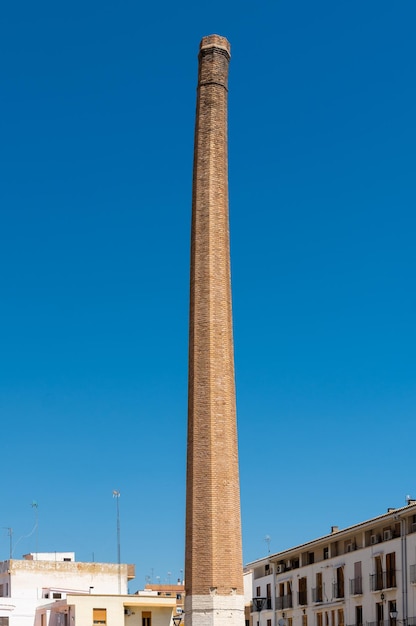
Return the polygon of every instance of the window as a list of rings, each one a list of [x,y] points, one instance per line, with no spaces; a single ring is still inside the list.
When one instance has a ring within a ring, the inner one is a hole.
[[[355,609],[355,626],[362,626],[363,622],[363,613],[362,606],[356,606]]]
[[[396,579],[395,552],[386,554],[386,587],[388,588],[396,586]]]
[[[343,598],[344,596],[344,571],[342,566],[336,569],[336,575],[335,590],[334,597],[337,598]]]
[[[298,604],[301,605],[306,605],[307,603],[307,578],[305,577],[301,577],[303,578],[299,578],[298,585],[299,585],[298,590]]]
[[[361,561],[359,561],[354,563],[354,578],[350,580],[350,594],[355,595],[362,594],[362,574]]]
[[[397,617],[394,617],[394,615],[397,615],[397,607],[396,602],[394,599],[393,601],[389,601],[389,615],[390,619],[389,622],[389,626],[396,626],[397,622]]]
[[[0,617],[0,626],[9,626],[9,617]]]
[[[293,626],[293,619],[294,618],[291,617],[287,618],[287,626]]]
[[[259,597],[261,596],[261,590],[260,586],[257,586],[256,589],[256,596]]]
[[[372,577],[372,586],[371,591],[375,591],[383,589],[383,573],[381,556],[376,556],[374,561],[375,565],[375,573]]]
[[[271,619],[267,619],[267,626],[271,626]]]
[[[151,626],[151,612],[145,611],[143,611],[142,614],[142,626]]]
[[[324,560],[330,559],[329,558],[329,547],[325,547],[323,550],[323,556]]]
[[[308,626],[308,616],[306,615],[302,615],[302,626]]]
[[[272,609],[271,590],[271,585],[269,582],[266,587],[266,609],[270,610]]]
[[[320,612],[316,614],[316,626],[323,626],[323,614]]]
[[[57,592],[55,592],[52,594],[52,598],[55,599],[60,599],[62,598],[62,594]]]
[[[322,572],[320,572],[316,574],[316,602],[322,602],[323,600],[323,593],[322,576]]]
[[[106,609],[102,608],[93,608],[93,624],[105,624],[107,623],[106,616]]]
[[[342,609],[338,609],[338,626],[344,626],[344,610]]]
[[[384,602],[378,602],[380,603],[376,603],[376,609],[377,623],[381,626],[383,626],[384,618]]]

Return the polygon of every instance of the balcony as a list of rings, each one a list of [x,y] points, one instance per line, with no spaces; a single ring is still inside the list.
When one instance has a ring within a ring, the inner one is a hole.
[[[396,587],[396,570],[387,570],[385,571],[379,572],[370,576],[370,591],[379,591],[383,589],[391,588]]]
[[[332,597],[336,599],[340,599],[345,597],[344,585],[337,582],[334,582],[332,586]]]
[[[312,588],[312,602],[316,603],[323,602],[323,592],[322,587],[315,587],[317,588]]]
[[[350,579],[350,594],[353,595],[360,595],[363,593],[362,588],[362,578],[360,577],[356,577],[358,578]]]
[[[293,607],[293,603],[292,596],[290,593],[290,595],[286,595],[278,597],[276,597],[276,610],[281,610],[291,608]]]

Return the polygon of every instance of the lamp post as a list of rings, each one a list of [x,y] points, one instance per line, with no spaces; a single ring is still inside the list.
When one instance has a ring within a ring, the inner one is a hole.
[[[266,598],[264,597],[254,597],[253,599],[253,603],[257,612],[258,612],[258,626],[261,626],[261,612],[266,602]]]
[[[34,509],[35,513],[35,525],[34,530],[35,528],[36,533],[35,537],[36,541],[35,545],[36,559],[38,559],[38,505],[37,501],[32,501],[31,507]]]

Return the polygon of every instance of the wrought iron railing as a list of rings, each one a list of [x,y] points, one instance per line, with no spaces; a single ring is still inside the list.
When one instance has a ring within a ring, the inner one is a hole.
[[[360,577],[355,577],[357,578],[350,579],[350,594],[353,595],[358,595],[363,593],[362,588],[362,578]]]
[[[285,609],[294,607],[293,606],[293,604],[292,595],[283,595],[285,596],[276,597],[276,609],[279,610]]]
[[[323,591],[322,587],[315,587],[317,588],[312,588],[312,602],[322,602],[323,600]]]
[[[370,591],[378,591],[383,589],[396,587],[396,571],[392,569],[370,575]]]
[[[332,594],[333,598],[344,598],[345,596],[344,585],[341,584],[337,582],[334,582],[332,588]]]

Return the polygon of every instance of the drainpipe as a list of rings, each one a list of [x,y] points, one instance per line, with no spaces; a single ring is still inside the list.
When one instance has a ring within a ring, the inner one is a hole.
[[[407,556],[407,547],[406,524],[406,520],[401,518],[401,530],[402,558],[402,567],[403,589],[403,617],[404,625],[407,626],[408,618],[408,579]]]
[[[401,563],[402,585],[402,616],[403,626],[407,626],[408,618],[408,586],[407,563],[407,548],[406,525],[406,520],[401,517],[401,516],[397,515],[393,518],[400,521],[401,550]]]

